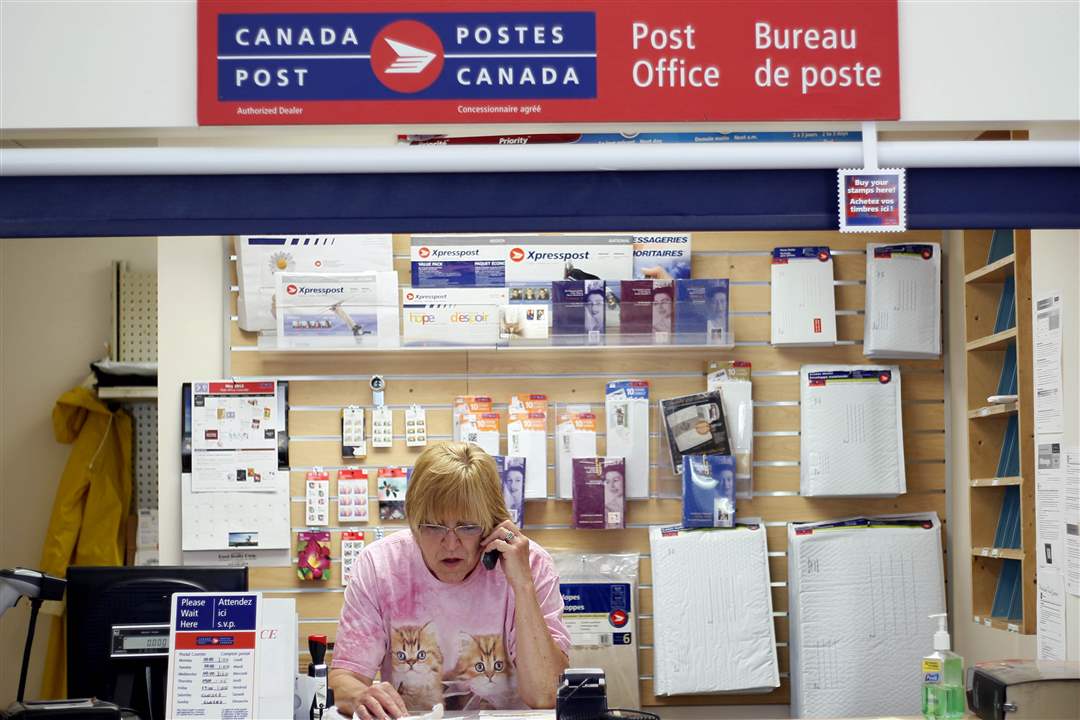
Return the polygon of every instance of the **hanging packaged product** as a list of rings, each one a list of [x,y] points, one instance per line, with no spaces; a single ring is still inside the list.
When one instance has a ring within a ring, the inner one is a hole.
[[[383,448],[389,448],[393,446],[393,414],[391,409],[384,405],[380,405],[372,409],[372,418],[371,441],[372,447]]]
[[[379,510],[379,517],[381,521],[405,521],[405,497],[408,479],[407,469],[402,467],[384,467],[379,469],[377,479]]]
[[[832,255],[829,247],[781,247],[773,249],[771,269],[771,343],[775,346],[783,345],[808,346],[832,345],[837,343],[833,264]]]
[[[367,456],[367,443],[365,439],[365,412],[363,407],[352,405],[342,408],[342,458],[357,458]]]
[[[276,275],[282,272],[314,274],[346,274],[393,270],[392,236],[388,234],[373,235],[285,236],[237,236],[235,248],[238,284],[237,308],[239,327],[246,331],[274,331],[276,324],[273,303],[277,284]]]
[[[399,345],[399,320],[397,300],[397,276],[394,271],[350,274],[277,273],[276,310],[277,347],[395,347]]]
[[[605,297],[604,282],[600,280],[567,280],[552,282],[552,323],[551,333],[556,344],[574,344],[597,343],[602,339],[605,331]]]
[[[503,306],[508,304],[508,292],[506,288],[447,288],[425,289],[415,287],[402,289],[402,326],[404,330],[404,341],[407,345],[426,346],[465,345],[493,345],[500,340],[502,327],[501,316]]]
[[[735,479],[735,459],[729,455],[683,455],[683,526],[688,527],[734,527],[736,512]]]
[[[330,535],[329,531],[302,531],[297,534],[297,574],[299,579],[307,581],[325,581],[331,579]]]
[[[500,415],[496,412],[486,412],[477,414],[466,414],[461,416],[461,441],[478,446],[490,455],[500,455]]]
[[[362,469],[343,469],[338,471],[338,523],[363,522],[369,522],[369,482],[367,470]]]
[[[625,527],[625,463],[623,457],[586,457],[572,459],[573,487],[573,527],[581,529],[617,529]]]
[[[507,452],[509,456],[525,458],[527,471],[524,494],[527,499],[542,499],[547,497],[548,489],[547,459],[548,451],[547,429],[548,425],[548,401],[545,395],[512,395],[509,405],[507,428]]]
[[[866,251],[866,284],[863,352],[869,358],[938,358],[941,354],[941,252],[938,243],[898,244],[868,243]]]
[[[634,233],[633,238],[633,278],[638,279],[660,279],[664,278],[683,279],[691,277],[692,239],[691,233]]]
[[[649,494],[650,464],[649,383],[643,380],[620,380],[607,383],[605,398],[607,453],[612,456],[625,457],[626,469],[626,497],[633,499],[647,498]]]
[[[731,347],[735,346],[734,333],[730,324],[730,286],[728,278],[718,279],[681,279],[675,281],[676,302],[675,307],[675,344],[704,344]]]
[[[605,672],[608,708],[640,708],[637,623],[638,608],[636,607],[639,559],[637,554],[602,555],[561,553],[552,553],[552,559],[560,580],[560,589],[564,604],[562,619],[570,635],[569,661],[571,667],[602,668]]]
[[[739,498],[751,499],[753,492],[753,413],[751,363],[742,361],[715,361],[708,364],[707,372],[707,390],[720,392],[732,451],[736,464],[736,493]]]
[[[596,418],[589,405],[569,405],[559,409],[555,440],[556,456],[556,474],[557,494],[560,499],[571,499],[574,494],[574,481],[572,459],[584,457],[595,457],[597,453]]]
[[[737,692],[768,692],[780,685],[765,527],[758,519],[748,519],[729,529],[689,529],[679,526],[650,528],[650,550],[652,561],[654,624],[654,693],[659,696]]]
[[[801,439],[800,466],[800,491],[803,496],[896,496],[906,492],[906,484],[901,406],[901,381],[899,366],[805,365],[800,370]]]
[[[324,471],[320,468],[315,468],[306,474],[306,526],[325,526],[329,524],[329,501],[330,497],[329,484],[329,473]]]
[[[731,455],[731,449],[722,399],[719,392],[705,392],[660,401],[660,412],[670,456],[672,471],[678,475],[682,474],[682,458],[683,454],[707,455],[714,454]]]
[[[406,445],[409,447],[421,447],[426,446],[427,441],[426,411],[422,406],[416,405],[412,405],[407,409],[405,414],[406,430]]]
[[[342,533],[341,542],[341,582],[342,586],[347,586],[353,574],[353,569],[356,560],[365,545],[365,533],[360,531],[346,531]]]
[[[922,658],[934,639],[936,624],[928,615],[946,612],[946,604],[940,523],[935,512],[906,515],[852,518],[809,523],[789,523],[787,533],[789,636],[792,717],[809,718],[920,716],[923,675],[918,670]]]
[[[493,412],[493,399],[489,396],[483,395],[455,396],[452,412],[452,436],[454,441],[462,441],[461,430],[464,416]]]
[[[492,456],[498,469],[505,503],[507,508],[510,513],[512,522],[520,528],[524,522],[524,507],[527,460],[523,457],[497,456]]]

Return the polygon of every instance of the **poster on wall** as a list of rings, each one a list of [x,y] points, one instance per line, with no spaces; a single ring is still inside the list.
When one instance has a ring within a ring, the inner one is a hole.
[[[838,171],[839,211],[839,231],[851,233],[860,232],[902,232],[906,231],[906,177],[904,169],[871,168],[867,169],[842,169]]]
[[[383,123],[705,122],[727,120],[897,120],[900,116],[897,0],[854,3],[847,0],[677,0],[645,4],[632,0],[478,0],[451,2],[428,0],[198,0],[198,120],[201,125],[371,124]]]

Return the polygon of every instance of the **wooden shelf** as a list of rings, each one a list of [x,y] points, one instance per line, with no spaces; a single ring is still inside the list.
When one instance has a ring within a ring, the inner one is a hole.
[[[1015,342],[1017,335],[1017,327],[1013,328],[971,341],[966,344],[967,351],[980,351],[1003,350],[1011,342]]]
[[[985,266],[967,274],[965,278],[965,283],[1003,283],[1006,279],[1014,274],[1015,252],[995,262]]]
[[[1025,551],[1020,548],[972,547],[972,555],[983,557],[987,557],[1016,560],[1025,560]]]
[[[1013,229],[1013,251],[1005,257],[986,263],[997,230],[964,230],[964,298],[965,376],[970,536],[960,540],[971,547],[971,613],[977,624],[1025,635],[1036,633],[1036,585],[1035,490],[1034,406],[1032,393],[1022,390],[1033,387],[1030,230]],[[1003,612],[1022,615],[1021,620],[990,616],[1004,570],[1018,561],[1021,596],[1011,610],[997,609]],[[1019,538],[1009,540],[1019,548],[995,548],[997,528],[1006,501],[1019,504]],[[986,399],[1001,387],[1006,358],[1015,347],[1015,385],[1018,397],[1013,402],[992,404]],[[1006,477],[995,477],[1003,440],[1012,427],[1016,433],[1018,466]],[[998,333],[996,323],[1005,311],[1015,318],[1015,326]],[[1011,308],[1002,305],[1006,283],[1014,282]]]
[[[998,478],[989,478],[971,479],[970,486],[974,488],[989,487],[996,487],[1017,485],[1023,485],[1023,477],[1002,477]]]
[[[990,417],[998,417],[1004,415],[1014,414],[1018,412],[1018,402],[1012,402],[1008,403],[991,405],[969,410],[968,415],[968,419],[976,419]]]
[[[1020,634],[1022,631],[1022,621],[1014,622],[1004,618],[974,615],[972,620],[977,624],[996,629]]]
[[[158,394],[158,388],[155,386],[140,386],[118,387],[101,387],[97,389],[97,394],[100,399],[113,400],[144,401],[152,401],[157,400]]]

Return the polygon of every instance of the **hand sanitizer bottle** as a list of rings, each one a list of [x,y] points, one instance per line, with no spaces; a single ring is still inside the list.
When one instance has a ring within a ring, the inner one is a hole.
[[[962,657],[950,651],[950,637],[946,626],[947,617],[945,613],[928,616],[938,620],[939,628],[933,638],[934,652],[923,658],[921,663],[923,679],[922,696],[922,707],[923,717],[929,720],[962,718],[965,710],[965,695],[963,685],[963,661]]]

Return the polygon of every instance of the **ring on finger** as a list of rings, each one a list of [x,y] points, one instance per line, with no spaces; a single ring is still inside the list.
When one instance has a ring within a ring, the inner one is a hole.
[[[515,537],[514,533],[509,531],[508,530],[506,534],[504,537],[504,541],[508,543],[512,542]]]

